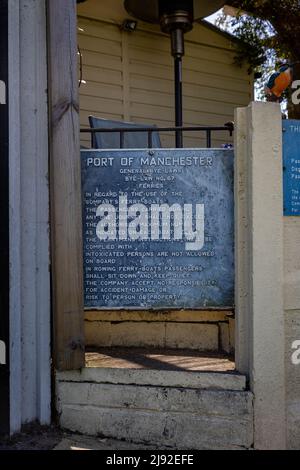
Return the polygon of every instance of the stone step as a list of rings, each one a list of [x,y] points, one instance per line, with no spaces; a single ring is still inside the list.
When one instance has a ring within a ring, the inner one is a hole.
[[[58,376],[60,381],[71,382],[87,382],[100,383],[146,385],[168,387],[183,387],[200,389],[219,390],[230,390],[243,391],[246,387],[246,380],[245,376],[235,373],[180,371],[141,369],[100,368],[87,368],[78,371],[60,372]]]
[[[246,449],[251,448],[253,441],[252,419],[244,417],[234,416],[230,418],[226,417],[173,412],[157,412],[142,410],[117,409],[78,405],[63,405],[60,423],[62,427],[71,431],[94,436],[116,439],[147,445],[153,445],[173,449],[206,450],[217,450]]]
[[[156,445],[176,449],[227,449],[250,448],[253,442],[253,419],[252,394],[246,391],[230,390],[215,390],[195,388],[113,383],[103,383],[87,380],[91,371],[84,370],[80,373],[58,373],[57,378],[57,406],[62,427],[71,431],[94,436],[100,436],[148,445]]]
[[[60,400],[63,404],[74,405],[86,405],[104,408],[115,408],[136,409],[156,411],[169,411],[189,413],[198,413],[210,415],[234,416],[237,415],[241,416],[249,414],[251,410],[251,402],[249,392],[223,391],[214,391],[167,387],[126,385],[102,384],[89,383],[61,382],[58,387],[58,393]]]

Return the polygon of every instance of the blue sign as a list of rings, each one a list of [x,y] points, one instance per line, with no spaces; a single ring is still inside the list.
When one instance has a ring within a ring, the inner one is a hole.
[[[233,150],[198,150],[161,149],[155,150],[85,150],[81,152],[82,164],[84,251],[84,270],[85,308],[114,309],[118,308],[163,309],[201,309],[213,307],[229,307],[233,305],[234,278],[233,236],[234,228],[233,205]]]
[[[300,120],[283,120],[283,182],[284,204],[284,216],[300,216]]]

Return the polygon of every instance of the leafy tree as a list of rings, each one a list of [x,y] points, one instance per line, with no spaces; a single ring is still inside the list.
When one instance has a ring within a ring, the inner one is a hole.
[[[229,28],[242,40],[239,47],[236,61],[239,65],[244,61],[249,62],[249,72],[262,72],[262,77],[261,82],[266,83],[266,77],[273,70],[277,60],[285,60],[294,65],[294,80],[300,80],[300,0],[227,0],[227,5],[235,9],[235,16],[229,18],[225,15],[219,22],[231,27]],[[300,105],[294,105],[291,101],[291,90],[287,92],[289,117],[292,118],[300,119]]]

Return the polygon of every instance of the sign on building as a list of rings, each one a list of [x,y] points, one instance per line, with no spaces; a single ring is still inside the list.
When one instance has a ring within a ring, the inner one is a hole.
[[[118,151],[92,150],[82,151],[82,166],[84,246],[85,304],[87,308],[195,309],[229,307],[233,305],[234,270],[233,251],[233,152],[229,150],[169,150],[122,150]]]
[[[300,216],[300,154],[299,150],[300,146],[300,121],[296,120],[283,120],[283,181],[284,203],[284,216]]]
[[[9,337],[9,227],[9,205],[8,182],[9,178],[8,165],[8,102],[7,98],[8,94],[8,4],[7,0],[0,0],[0,216],[1,220],[0,229],[0,274],[1,278],[0,289],[0,433],[7,433],[9,430]]]

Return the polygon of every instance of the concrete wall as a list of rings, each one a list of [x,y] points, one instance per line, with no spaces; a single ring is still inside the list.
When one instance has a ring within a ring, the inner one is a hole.
[[[300,449],[300,217],[284,217],[284,299],[285,321],[285,353],[286,375],[287,426],[287,440],[289,449]]]
[[[236,113],[235,152],[235,194],[236,228],[236,360],[237,370],[248,375],[250,382],[250,388],[254,395],[254,448],[259,449],[284,449],[286,445],[285,373],[284,350],[283,261],[283,212],[282,179],[283,168],[282,161],[282,123],[280,106],[276,104],[255,102],[245,108],[238,109]]]
[[[300,449],[300,237],[300,217],[283,217],[282,172],[282,126],[279,106],[274,104],[253,103],[248,108],[238,109],[236,115],[237,130],[236,135],[236,269],[236,364],[239,371],[248,375],[250,379],[250,387],[254,394],[254,444],[256,448],[293,449]]]
[[[169,348],[173,349],[183,348],[207,351],[222,351],[228,353],[234,353],[234,320],[232,312],[220,311],[163,311],[159,312],[143,311],[86,311],[85,318],[85,325],[86,345],[91,346],[123,346]]]

